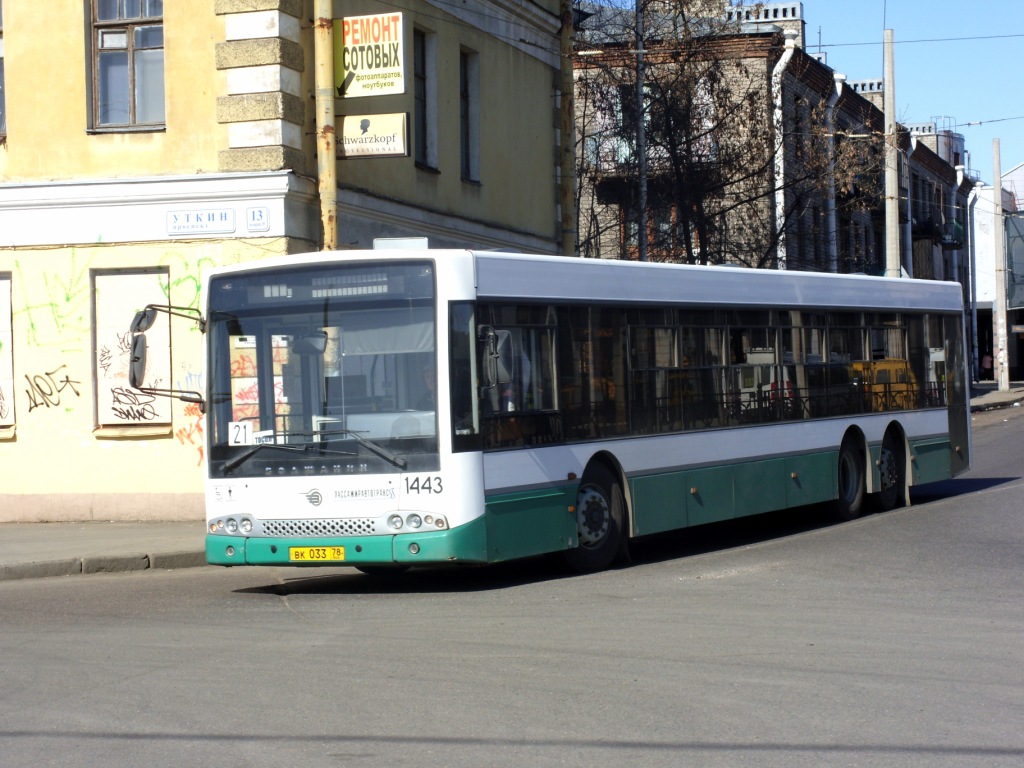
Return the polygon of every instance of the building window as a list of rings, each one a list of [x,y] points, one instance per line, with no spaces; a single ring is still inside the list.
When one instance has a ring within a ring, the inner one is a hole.
[[[165,121],[164,86],[164,40],[162,18],[163,0],[92,0],[93,12],[93,123],[95,128],[122,128],[132,126],[162,126]]]
[[[15,421],[15,408],[13,362],[13,342],[11,292],[11,273],[0,273],[0,438],[5,437],[6,428],[13,428]]]
[[[7,134],[6,123],[5,92],[4,59],[3,15],[2,4],[2,0],[0,0],[0,144],[3,144]]]
[[[414,34],[413,69],[414,73],[414,159],[418,165],[432,169],[437,168],[436,109],[435,85],[436,81],[436,44],[435,35],[416,28]]]
[[[477,182],[479,178],[479,55],[473,52],[460,51],[460,143],[461,175],[463,180]]]
[[[129,325],[136,312],[149,304],[166,304],[169,294],[169,271],[165,268],[143,268],[136,270],[97,270],[92,273],[95,358],[94,362],[97,426],[152,426],[171,423],[171,399],[132,389],[128,380],[131,338]],[[146,334],[147,352],[146,387],[167,387],[171,381],[170,325],[169,320],[156,323]]]

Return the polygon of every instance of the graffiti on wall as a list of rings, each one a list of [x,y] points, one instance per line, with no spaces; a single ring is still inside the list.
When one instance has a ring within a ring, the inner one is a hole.
[[[193,452],[199,466],[203,463],[205,418],[195,404],[175,405],[176,400],[135,390],[128,383],[132,339],[128,326],[135,311],[148,303],[200,307],[203,276],[210,268],[246,258],[244,250],[235,252],[219,243],[136,248],[130,256],[123,248],[68,247],[43,258],[34,253],[13,253],[9,272],[0,272],[0,426],[14,425],[16,417],[45,412],[66,413],[91,407],[99,426],[170,425],[179,445]],[[147,387],[204,392],[206,379],[199,367],[199,346],[191,335],[199,332],[197,324],[184,322],[172,328],[176,344],[172,370],[170,318],[162,318],[147,334]],[[232,361],[254,369],[254,360]],[[125,256],[144,266],[131,267]],[[15,346],[19,349],[15,371]]]
[[[13,314],[23,319],[26,327],[28,343],[36,347],[53,347],[59,345],[62,351],[76,351],[84,348],[80,345],[88,338],[90,323],[90,302],[91,296],[90,265],[88,260],[83,261],[79,253],[72,248],[69,271],[63,275],[52,272],[42,272],[41,277],[43,284],[42,295],[25,300],[25,304]],[[34,284],[26,278],[26,272],[38,269],[34,263],[27,269],[19,262],[14,262],[20,283],[27,286]],[[80,346],[68,346],[76,343]]]
[[[164,301],[181,306],[199,308],[203,272],[216,266],[216,262],[212,257],[202,256],[195,258],[189,258],[184,254],[177,252],[164,253],[160,263],[167,268],[170,278],[165,293]],[[187,327],[192,332],[199,332],[198,324],[192,324]]]
[[[55,369],[41,374],[31,375],[26,374],[25,379],[28,385],[25,390],[28,400],[30,413],[38,407],[55,408],[61,406],[62,402],[72,395],[80,398],[81,381],[71,379],[66,365],[60,365]],[[64,394],[66,390],[71,390],[68,394]]]
[[[201,412],[198,404],[188,403],[185,408],[185,417],[190,420],[186,425],[177,430],[175,434],[182,445],[195,448],[197,452],[197,461],[196,466],[202,466],[204,457],[204,416]]]
[[[110,392],[112,401],[111,410],[119,420],[131,423],[143,423],[157,421],[158,415],[155,404],[156,396],[125,387],[111,387]]]

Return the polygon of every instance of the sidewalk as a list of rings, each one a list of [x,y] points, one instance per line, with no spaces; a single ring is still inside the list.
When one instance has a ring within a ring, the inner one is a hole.
[[[0,581],[4,580],[112,572],[195,567],[205,565],[204,538],[204,520],[190,522],[138,522],[26,523],[0,523]]]
[[[5,580],[111,572],[199,567],[205,564],[204,540],[205,534],[203,520],[190,522],[167,522],[0,523],[0,581]],[[1024,382],[1012,383],[1008,392],[999,392],[993,382],[979,382],[972,386],[971,411],[976,412],[1024,404]]]
[[[971,412],[990,410],[995,408],[1010,407],[1024,403],[1024,382],[1011,382],[1008,391],[1002,392],[998,391],[996,383],[988,380],[981,382],[976,382],[971,385]]]

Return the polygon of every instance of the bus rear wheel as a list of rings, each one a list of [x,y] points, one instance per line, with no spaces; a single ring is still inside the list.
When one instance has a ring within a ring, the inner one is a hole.
[[[622,549],[625,524],[625,502],[620,483],[612,471],[603,465],[594,465],[585,473],[578,492],[576,507],[578,546],[565,552],[565,562],[573,571],[584,572],[602,570],[611,564]]]
[[[898,506],[902,506],[905,490],[905,465],[901,441],[890,431],[884,436],[878,465],[879,469],[880,489],[877,495],[877,506],[884,511],[891,510]]]
[[[839,451],[838,472],[838,497],[834,504],[834,518],[845,521],[852,520],[861,515],[865,493],[865,460],[863,451],[860,449],[854,436],[848,435],[843,440]]]

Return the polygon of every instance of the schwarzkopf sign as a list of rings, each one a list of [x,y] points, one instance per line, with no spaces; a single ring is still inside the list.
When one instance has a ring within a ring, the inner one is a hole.
[[[375,115],[353,115],[339,116],[341,124],[337,146],[337,156],[342,158],[407,156],[406,129],[406,113]]]

